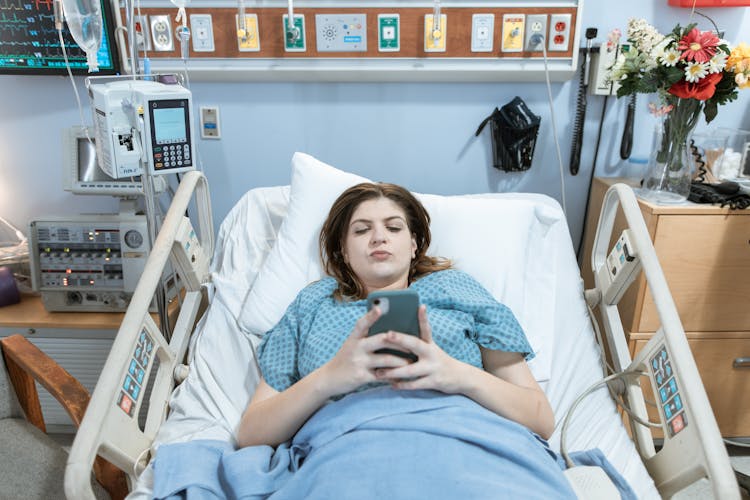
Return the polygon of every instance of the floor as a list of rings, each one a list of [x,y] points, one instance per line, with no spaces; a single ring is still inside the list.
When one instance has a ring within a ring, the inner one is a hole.
[[[679,492],[671,498],[678,500],[694,500],[692,499],[709,500],[715,498],[711,489],[710,483],[705,479],[697,482],[685,489]],[[750,476],[750,439],[748,444],[742,447],[738,446],[727,445],[731,463],[735,469],[749,476]],[[49,434],[67,449],[72,445],[73,434]],[[750,500],[750,493],[746,490],[740,487],[741,498],[744,500]]]
[[[710,483],[705,479],[697,482],[672,497],[674,500],[688,500],[697,499],[706,500],[715,498],[711,489]],[[727,448],[730,455],[730,460],[735,470],[750,476],[750,445],[743,447],[727,445]],[[747,490],[740,488],[740,492],[743,500],[750,500],[750,495]]]

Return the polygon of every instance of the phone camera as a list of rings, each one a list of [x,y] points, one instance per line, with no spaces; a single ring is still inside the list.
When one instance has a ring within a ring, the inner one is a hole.
[[[379,305],[380,303],[380,299],[376,299],[372,302],[376,305]]]

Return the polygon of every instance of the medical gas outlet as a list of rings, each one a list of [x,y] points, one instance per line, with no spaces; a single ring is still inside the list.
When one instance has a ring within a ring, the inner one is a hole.
[[[522,52],[523,50],[525,23],[525,14],[511,14],[504,14],[502,24],[502,41],[501,48],[502,52]]]
[[[424,28],[424,52],[446,52],[447,25],[447,14],[441,14],[436,18],[433,14],[425,15]],[[436,24],[435,19],[440,19]]]
[[[381,52],[396,52],[400,51],[400,16],[396,13],[391,14],[378,14],[378,50]]]
[[[284,14],[282,18],[284,38],[284,48],[286,52],[306,52],[305,22],[305,18],[303,14],[294,14],[293,27],[290,29],[288,22],[288,15]]]
[[[244,14],[244,26],[237,14],[235,17],[237,33],[238,50],[242,52],[256,52],[260,51],[260,42],[258,26],[258,19],[257,14]]]

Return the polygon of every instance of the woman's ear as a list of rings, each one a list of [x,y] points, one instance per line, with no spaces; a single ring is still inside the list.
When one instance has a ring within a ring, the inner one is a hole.
[[[416,256],[416,251],[418,247],[417,244],[416,240],[416,236],[413,232],[412,234],[412,239],[411,237],[412,243],[412,254],[411,258],[414,259]]]

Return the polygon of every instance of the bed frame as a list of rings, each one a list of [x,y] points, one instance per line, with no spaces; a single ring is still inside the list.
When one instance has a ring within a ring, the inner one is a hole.
[[[669,360],[676,388],[681,398],[684,424],[676,433],[669,432],[667,423],[662,424],[665,436],[662,448],[657,453],[650,429],[631,423],[632,435],[643,462],[662,496],[669,497],[682,488],[702,478],[708,478],[716,498],[741,498],[730,462],[681,324],[632,189],[624,184],[616,184],[606,193],[592,254],[596,288],[586,292],[587,302],[600,308],[615,371],[647,372],[653,388],[658,388],[657,377],[664,374],[651,365],[664,355]],[[149,307],[175,243],[175,239],[193,195],[209,199],[205,177],[200,172],[189,172],[184,176],[166,216],[109,355],[71,449],[65,476],[65,493],[68,498],[95,499],[90,484],[92,466],[98,454],[127,473],[131,488],[150,460],[151,447],[159,427],[167,417],[169,399],[174,387],[184,379],[188,368],[184,365],[188,343],[197,317],[205,303],[205,294],[200,286],[188,285],[172,335],[164,335],[151,318]],[[626,217],[633,254],[642,268],[655,300],[662,326],[635,359],[631,359],[617,307],[620,294],[613,300],[611,286],[604,272],[618,205]],[[623,389],[625,399],[636,415],[645,420],[648,416],[638,377],[634,375]],[[147,394],[129,394],[125,388],[130,376],[153,381],[145,424],[139,425],[139,413]],[[209,215],[199,213],[201,244],[207,255],[213,255],[213,231]],[[147,369],[139,374],[134,359]]]

